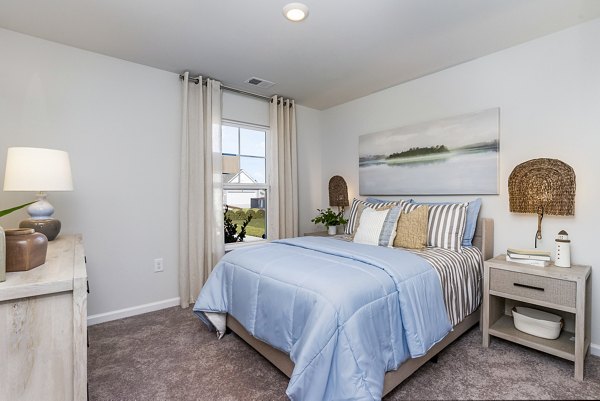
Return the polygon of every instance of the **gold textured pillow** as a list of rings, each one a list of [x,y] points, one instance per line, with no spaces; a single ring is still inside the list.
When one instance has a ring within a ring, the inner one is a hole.
[[[428,213],[429,207],[426,205],[421,205],[408,213],[402,212],[398,221],[397,228],[397,233],[393,245],[395,247],[399,247],[411,249],[424,249],[427,245]]]

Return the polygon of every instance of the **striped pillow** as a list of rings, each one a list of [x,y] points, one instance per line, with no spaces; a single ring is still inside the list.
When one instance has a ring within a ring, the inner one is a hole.
[[[443,248],[462,253],[462,243],[464,235],[468,202],[457,204],[441,204],[429,205],[427,245],[430,246]],[[405,204],[402,209],[407,213],[415,209],[419,206],[415,204]]]
[[[401,206],[408,205],[408,202],[401,200],[397,201],[381,202],[373,203],[367,202],[354,198],[352,203],[348,220],[345,230],[345,234],[352,235],[356,229],[361,215],[362,210],[366,207],[374,209],[381,209],[388,208],[396,206],[401,205]]]
[[[472,242],[476,228],[478,216],[480,209],[482,205],[482,198],[477,198],[473,200],[468,202],[464,236],[462,246],[472,246]],[[432,205],[439,204],[460,203],[462,202],[422,202],[411,200],[409,200],[410,203],[419,204]],[[371,202],[371,198],[367,198],[366,201]]]
[[[390,209],[378,210],[372,208],[366,207],[361,215],[360,220],[353,237],[353,242],[365,244],[376,245],[390,247],[393,243],[396,233],[396,227],[401,210],[401,207],[397,206]]]

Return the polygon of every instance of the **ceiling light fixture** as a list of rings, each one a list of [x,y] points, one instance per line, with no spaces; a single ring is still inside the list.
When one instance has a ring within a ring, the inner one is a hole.
[[[295,22],[299,22],[305,19],[308,15],[308,8],[305,4],[299,3],[288,3],[283,9],[283,15],[289,20]]]

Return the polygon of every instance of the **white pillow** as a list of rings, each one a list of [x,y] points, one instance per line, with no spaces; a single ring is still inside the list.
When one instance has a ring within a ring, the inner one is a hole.
[[[377,200],[373,198],[367,198],[377,201],[375,202],[370,202],[364,201],[354,198],[351,206],[347,225],[346,223],[345,234],[352,235],[355,231],[357,227],[359,222],[357,217],[362,211],[359,214],[359,209],[363,208],[368,207],[375,209],[394,207],[395,206],[409,204],[409,202],[403,200],[391,201],[386,202]]]
[[[353,242],[365,244],[387,246],[392,246],[396,233],[396,227],[401,208],[397,207],[390,209],[380,211],[366,207],[363,211],[357,228],[354,235]]]

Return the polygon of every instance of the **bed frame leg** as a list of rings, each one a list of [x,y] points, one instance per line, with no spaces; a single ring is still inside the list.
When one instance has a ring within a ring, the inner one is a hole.
[[[440,355],[436,355],[434,356],[430,359],[430,363],[431,362],[435,364],[439,363],[438,362],[438,356]]]

